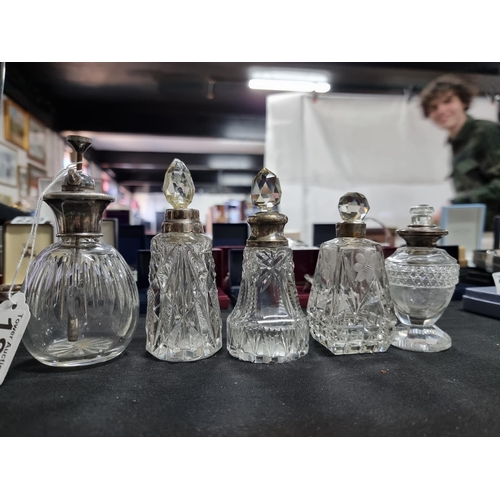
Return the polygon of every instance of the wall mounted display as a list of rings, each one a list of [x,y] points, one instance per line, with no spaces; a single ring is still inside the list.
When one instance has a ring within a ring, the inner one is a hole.
[[[42,169],[31,164],[28,164],[28,196],[34,197],[38,197],[39,191],[39,179],[45,177],[46,177],[46,172]]]
[[[0,143],[0,183],[3,184],[15,187],[17,183],[17,169],[18,155],[17,151]]]
[[[21,199],[27,198],[29,194],[28,173],[27,167],[19,166],[17,168],[17,183],[18,187],[19,197]]]
[[[5,139],[22,148],[28,150],[28,114],[20,107],[11,101],[6,100],[4,109],[5,115]]]
[[[46,129],[43,124],[38,121],[30,115],[29,118],[29,135],[28,133],[29,141],[29,146],[28,153],[29,157],[45,165],[46,159],[46,144],[47,136]]]

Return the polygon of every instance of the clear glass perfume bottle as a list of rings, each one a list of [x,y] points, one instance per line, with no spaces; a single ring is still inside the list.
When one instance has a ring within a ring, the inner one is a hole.
[[[152,238],[146,327],[147,337],[146,350],[159,359],[174,362],[196,361],[211,356],[222,348],[222,323],[219,306],[211,238],[203,234],[203,227],[199,219],[199,211],[188,207],[194,196],[195,188],[189,171],[184,163],[176,158],[166,172],[163,192],[174,209],[167,209],[161,233]]]
[[[121,354],[129,343],[135,330],[139,313],[139,300],[137,287],[127,264],[115,248],[100,242],[102,215],[108,204],[114,200],[111,196],[95,192],[95,180],[83,173],[78,163],[78,170],[70,169],[62,179],[62,191],[46,194],[43,199],[55,213],[61,241],[54,243],[39,254],[34,261],[23,284],[23,288],[31,313],[31,318],[23,338],[24,345],[35,358],[44,364],[61,367],[88,365],[107,361]],[[77,161],[82,162],[84,151],[91,145],[91,139],[79,136],[68,136],[67,140],[77,152]]]
[[[280,203],[281,193],[279,179],[270,170],[262,169],[254,179],[251,193],[252,203],[259,208],[259,212],[247,218],[252,231],[244,251],[242,280],[236,305],[227,320],[227,342],[228,350],[231,355],[244,361],[259,363],[281,363],[295,360],[307,354],[309,337],[307,320],[300,306],[295,282],[292,251],[283,232],[284,227],[288,220],[286,216],[274,210],[274,206]]]
[[[451,338],[435,324],[449,304],[459,278],[459,264],[444,250],[435,247],[437,241],[449,232],[436,226],[432,221],[433,206],[419,205],[409,209],[412,216],[411,225],[396,232],[406,240],[407,246],[400,248],[385,261],[390,285],[390,290],[397,316],[400,321],[392,345],[405,350],[428,352],[436,352],[448,349],[451,345]]]
[[[311,335],[335,355],[377,352],[384,352],[389,348],[396,322],[389,291],[382,250],[380,245],[365,238],[366,232],[366,225],[363,220],[369,210],[369,205],[364,195],[351,191],[339,199],[339,209],[343,222],[337,225],[337,238],[326,242],[321,245],[307,309]]]

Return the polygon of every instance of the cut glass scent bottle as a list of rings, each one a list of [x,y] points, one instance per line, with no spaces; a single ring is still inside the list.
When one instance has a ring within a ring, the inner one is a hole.
[[[295,282],[292,250],[288,245],[288,241],[282,232],[288,220],[286,216],[273,210],[279,204],[281,197],[280,183],[276,175],[267,169],[262,169],[253,180],[251,194],[252,202],[260,209],[257,213],[247,218],[252,230],[244,251],[242,280],[236,305],[227,320],[227,342],[229,354],[241,360],[257,363],[282,363],[298,359],[308,353],[308,327],[306,318],[300,306]]]
[[[103,210],[114,200],[111,196],[95,191],[95,181],[82,171],[83,154],[92,142],[89,138],[78,136],[68,136],[67,140],[77,153],[78,168],[69,167],[67,174],[63,177],[61,191],[46,194],[43,198],[53,211],[56,217],[60,240],[42,251],[36,258],[27,274],[23,287],[31,313],[31,318],[23,338],[23,342],[28,351],[38,360],[47,365],[65,367],[88,365],[107,361],[121,354],[129,343],[135,330],[139,313],[139,300],[137,286],[128,265],[116,249],[100,241]]]
[[[389,347],[391,342],[396,321],[390,296],[381,245],[365,238],[367,225],[362,221],[370,209],[364,194],[350,192],[340,198],[338,208],[343,221],[337,227],[337,238],[326,242],[321,245],[307,309],[311,335],[335,355],[377,352],[385,352]]]
[[[385,261],[390,285],[390,290],[399,322],[392,345],[405,350],[427,352],[436,352],[445,350],[451,347],[451,338],[435,324],[449,304],[459,278],[459,264],[445,250],[436,248],[437,241],[449,232],[436,226],[432,221],[433,206],[420,205],[410,208],[412,218],[411,223],[407,228],[398,230],[397,233],[406,240],[407,245],[400,248]]]
[[[174,362],[196,361],[211,356],[222,348],[222,324],[217,289],[211,238],[203,234],[203,227],[199,219],[199,211],[188,207],[194,196],[195,188],[189,171],[182,161],[175,159],[166,172],[163,190],[167,200],[174,208],[166,210],[161,233],[152,238],[146,325],[147,340],[145,349],[158,359]]]

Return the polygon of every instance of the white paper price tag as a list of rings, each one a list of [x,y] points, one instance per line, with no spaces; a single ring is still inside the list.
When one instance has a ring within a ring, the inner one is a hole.
[[[496,293],[499,294],[500,294],[500,272],[495,272],[497,273],[492,273],[492,277],[493,277],[496,289]]]
[[[30,318],[30,312],[23,293],[19,292],[12,296],[12,300],[7,300],[0,304],[0,385],[2,384],[8,371]]]

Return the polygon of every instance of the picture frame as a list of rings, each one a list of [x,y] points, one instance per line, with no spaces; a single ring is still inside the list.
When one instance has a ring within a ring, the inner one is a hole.
[[[20,260],[21,254],[23,257],[19,270],[17,274],[15,284],[20,285],[24,281],[31,251],[31,246],[29,246],[23,255],[24,248],[30,236],[32,225],[31,223],[19,223],[5,222],[3,225],[2,237],[3,241],[3,283],[9,285],[13,282],[15,272]],[[34,258],[43,250],[54,242],[53,228],[51,223],[43,223],[38,225],[36,238],[34,244]]]
[[[118,250],[118,231],[119,223],[117,218],[104,218],[102,221],[101,230],[103,235],[101,239],[104,243],[112,246]]]
[[[28,151],[28,129],[29,125],[28,120],[28,113],[15,103],[9,100],[5,100],[4,111],[5,116],[4,120],[5,120],[4,134],[6,140]]]
[[[7,146],[0,142],[0,184],[2,184],[16,188],[17,182],[18,151],[14,149]]]
[[[47,128],[40,122],[30,115],[29,116],[28,149],[28,157],[44,165],[46,164],[47,138]]]
[[[466,258],[469,263],[473,262],[473,254],[475,250],[481,249],[482,239],[484,232],[484,227],[486,211],[486,204],[454,204],[441,207],[441,215],[440,226],[444,229],[448,230],[449,234],[442,238],[440,245],[444,246],[449,245],[456,245],[465,247]]]
[[[28,196],[31,197],[38,198],[39,192],[39,179],[43,178],[47,175],[45,170],[39,167],[29,163],[28,166],[28,177],[27,175],[28,183]]]
[[[20,200],[26,199],[29,195],[28,168],[21,166],[17,166],[17,179],[19,198]]]

